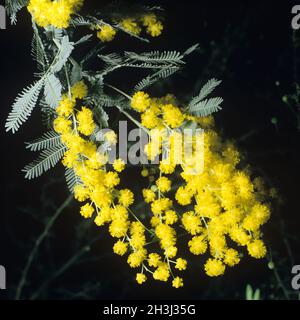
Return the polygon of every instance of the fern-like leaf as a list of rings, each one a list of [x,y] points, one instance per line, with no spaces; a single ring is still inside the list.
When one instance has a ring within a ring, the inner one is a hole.
[[[34,32],[32,42],[32,50],[31,50],[33,58],[37,63],[37,66],[40,71],[45,71],[49,63],[48,61],[47,54],[46,56],[44,45],[39,35],[38,30],[34,23],[33,22],[33,26]]]
[[[219,105],[223,102],[223,99],[219,97],[214,98],[208,99],[202,101],[198,103],[193,105],[189,108],[189,112],[197,116],[204,117],[208,116],[222,109],[223,108]]]
[[[66,147],[64,145],[60,144],[59,145],[49,149],[43,150],[38,158],[34,161],[28,165],[22,170],[25,174],[25,178],[30,180],[38,177],[52,168],[60,161],[63,156],[65,151],[66,151]]]
[[[103,55],[98,55],[99,58],[104,62],[105,62],[106,66],[109,67],[119,65],[121,65],[123,61],[123,59],[119,54],[113,53],[109,53],[111,54]]]
[[[210,79],[202,88],[200,91],[199,95],[193,98],[190,104],[193,105],[197,104],[198,103],[204,99],[211,93],[213,92],[213,90],[223,81],[221,81],[214,79]]]
[[[71,54],[74,48],[74,43],[70,42],[68,36],[64,36],[61,41],[59,51],[55,59],[56,60],[53,66],[52,67],[52,73],[56,73],[60,71],[63,68]]]
[[[181,68],[174,66],[169,66],[171,67],[167,67],[163,68],[160,70],[153,76],[158,77],[158,79],[164,79],[169,77],[178,71]]]
[[[45,101],[45,99],[41,99],[39,103],[40,109],[41,107],[42,124],[46,127],[51,130],[52,129],[52,125],[56,115],[55,109],[49,107],[49,106]]]
[[[193,114],[197,116],[205,117],[222,109],[220,105],[223,101],[223,99],[219,97],[214,98],[206,99],[209,94],[213,92],[213,91],[221,82],[221,81],[214,79],[210,79],[201,89],[199,95],[193,98],[190,102],[188,106],[188,111]]]
[[[57,77],[52,74],[49,74],[45,79],[45,84],[44,88],[45,98],[46,103],[52,108],[56,108],[58,104],[61,99],[62,91],[62,85],[60,81]]]
[[[26,149],[30,149],[29,150],[34,152],[53,148],[58,146],[61,144],[60,135],[53,131],[51,131],[46,133],[42,136],[42,137],[34,141],[27,143],[26,144]]]
[[[199,44],[196,44],[194,45],[189,48],[183,53],[183,57],[184,57],[191,54],[192,53],[196,50],[199,49]]]
[[[125,56],[134,60],[138,61],[142,61],[150,63],[161,63],[166,64],[164,63],[177,64],[184,64],[184,61],[182,61],[182,57],[183,57],[180,52],[174,51],[167,51],[161,52],[157,51],[153,51],[153,52],[139,54],[132,52],[125,52]]]
[[[84,101],[97,107],[97,106],[104,107],[112,107],[118,105],[122,102],[123,99],[121,98],[119,99],[115,98],[115,99],[104,94],[100,96],[96,95],[91,96],[88,98],[84,100]]]
[[[136,92],[141,91],[152,85],[158,81],[158,80],[167,78],[175,73],[179,70],[179,67],[175,66],[170,66],[172,67],[165,67],[153,74],[148,76],[142,80],[134,87],[134,91]]]
[[[64,36],[64,32],[63,29],[59,29],[54,27],[55,26],[51,26],[47,28],[49,29],[52,36],[51,38],[55,39],[61,42]]]
[[[86,26],[84,27],[89,26],[93,25],[92,24],[92,21],[90,19],[80,16],[76,17],[72,19],[71,20],[71,24],[75,27]]]
[[[123,67],[132,68],[151,69],[159,69],[166,68],[170,66],[170,64],[163,64],[153,63],[146,62],[142,63],[125,63],[121,66]]]
[[[148,63],[154,69],[159,66],[159,70],[154,73],[149,75],[137,84],[134,89],[135,93],[137,91],[143,90],[157,82],[158,80],[167,78],[174,74],[180,69],[181,65],[185,63],[182,59],[193,52],[198,48],[198,43],[188,49],[182,54],[176,51],[164,51],[162,54],[158,51],[147,53],[138,54],[130,52],[127,52],[126,54],[128,58],[138,61],[145,61],[146,65]],[[146,67],[150,66],[143,66]]]
[[[90,34],[88,35],[86,35],[82,37],[77,41],[76,42],[74,45],[76,46],[80,44],[82,44],[89,41],[92,37],[92,35]]]
[[[17,98],[7,119],[5,126],[7,131],[12,131],[14,134],[18,130],[23,123],[28,119],[32,112],[36,104],[42,88],[44,83],[44,79],[43,78],[38,81],[32,85],[26,88]]]
[[[82,79],[82,68],[73,58],[71,61],[72,65],[71,73],[70,77],[71,83],[73,86],[74,84]]]
[[[6,0],[5,3],[7,11],[8,16],[10,16],[11,22],[11,24],[16,24],[17,20],[17,13],[24,7],[28,4],[28,0]]]
[[[81,180],[80,179],[75,173],[73,169],[69,168],[67,168],[65,174],[65,176],[68,188],[71,193],[75,192],[74,191],[74,187],[79,184],[81,184]]]

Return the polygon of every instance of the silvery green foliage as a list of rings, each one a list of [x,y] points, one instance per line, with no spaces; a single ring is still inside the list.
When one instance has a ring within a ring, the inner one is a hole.
[[[162,64],[161,67],[153,72],[145,78],[140,81],[135,87],[134,90],[135,92],[143,90],[150,86],[154,84],[158,81],[169,77],[179,71],[181,67],[185,63],[183,59],[188,55],[189,55],[193,52],[198,49],[198,44],[196,44],[191,47],[187,49],[184,53],[180,53],[176,51],[165,51],[162,53],[156,52],[158,51],[147,53],[141,54],[139,58],[152,63],[158,62],[158,63]]]
[[[26,148],[34,152],[52,148],[57,146],[61,144],[60,135],[53,131],[52,131],[45,133],[42,137],[32,142],[26,143]]]
[[[39,107],[41,110],[41,118],[43,126],[45,126],[46,129],[52,130],[53,126],[53,120],[55,119],[56,115],[56,110],[52,108],[46,103],[44,98],[39,100]]]
[[[33,59],[36,61],[38,70],[41,72],[45,72],[47,69],[49,65],[49,61],[46,53],[45,46],[42,40],[39,35],[38,30],[35,24],[33,22],[33,28],[34,32],[31,46],[32,48],[31,52],[32,54]]]
[[[151,67],[153,64],[153,67],[157,67],[161,65],[162,64],[176,64],[174,65],[180,64],[184,64],[183,57],[184,57],[180,52],[176,51],[165,51],[161,52],[157,51],[151,51],[153,52],[139,54],[132,52],[125,52],[125,56],[133,60],[143,62],[144,62],[146,67],[148,65]]]
[[[61,96],[62,86],[59,79],[54,75],[57,73],[63,68],[71,54],[74,47],[73,43],[69,42],[69,36],[64,36],[60,43],[56,38],[54,40],[58,48],[58,50],[51,64],[46,72],[42,74],[39,80],[29,87],[22,91],[13,104],[11,113],[9,115],[5,126],[7,131],[11,131],[14,133],[18,131],[20,127],[30,116],[37,103],[39,97],[43,87],[44,87],[45,99],[49,106],[54,108],[57,104]],[[42,50],[41,46],[38,50]]]
[[[7,12],[8,16],[10,16],[11,22],[11,24],[16,24],[17,20],[17,13],[24,7],[28,4],[28,0],[7,0],[5,1],[5,5]]]
[[[175,51],[166,51],[162,52],[156,51],[141,53],[127,52],[122,56],[118,54],[98,55],[101,60],[105,63],[103,70],[97,75],[103,77],[121,68],[128,68],[145,69],[150,71],[150,74],[140,81],[134,88],[134,92],[143,90],[157,82],[170,76],[177,72],[185,63],[183,59],[188,55],[195,51],[198,47],[198,43],[182,53]]]
[[[134,88],[134,90],[135,92],[144,90],[148,87],[154,84],[159,80],[168,78],[169,77],[178,71],[180,68],[176,66],[167,66],[163,68],[141,80]]]
[[[52,108],[56,108],[59,103],[61,99],[62,93],[62,85],[59,79],[53,74],[49,74],[49,75],[45,77],[44,94],[46,103]]]
[[[80,44],[86,43],[86,42],[90,41],[91,37],[92,39],[92,34],[88,34],[90,35],[86,35],[81,38],[77,41],[76,40],[75,46],[79,45]]]
[[[79,184],[81,183],[81,182],[80,178],[76,175],[73,169],[69,168],[67,168],[65,174],[65,176],[68,188],[71,193],[75,192],[74,191],[74,187]]]
[[[38,74],[39,78],[34,84],[23,90],[16,100],[8,117],[6,124],[6,130],[15,133],[25,121],[29,118],[39,99],[42,95],[41,103],[42,111],[55,109],[61,99],[63,88],[59,75],[60,71],[64,68],[74,48],[74,44],[69,41],[68,35],[63,35],[62,31],[46,29],[45,32],[47,35],[51,32],[56,49],[54,52],[51,64],[46,51],[46,47],[39,34],[37,27],[33,24],[34,35],[32,43],[32,54],[37,63],[40,73]],[[40,138],[33,142],[27,144],[27,148],[33,151],[42,151],[37,159],[25,167],[23,171],[26,178],[31,179],[38,177],[56,165],[61,160],[67,148],[61,143],[59,135],[52,131],[45,134]]]
[[[40,155],[36,160],[29,164],[22,170],[25,174],[25,178],[29,179],[30,180],[38,177],[52,168],[61,160],[66,150],[66,147],[62,144],[58,144],[60,145],[43,150]]]
[[[204,117],[208,116],[222,109],[221,106],[222,101],[223,103],[223,99],[219,97],[209,98],[206,97],[213,92],[213,90],[222,82],[215,79],[211,79],[204,85],[200,91],[199,95],[193,98],[190,102],[188,106],[188,112],[194,115]]]
[[[122,92],[106,82],[106,77],[117,70],[124,68],[135,70],[145,70],[148,74],[136,84],[129,94],[143,90],[163,79],[168,78],[182,68],[185,63],[184,58],[199,48],[197,44],[182,52],[174,51],[155,51],[140,53],[126,51],[122,54],[116,53],[103,53],[105,48],[104,43],[99,43],[77,62],[72,56],[75,46],[88,43],[93,35],[85,35],[75,42],[71,42],[69,38],[69,31],[62,29],[57,29],[51,26],[42,29],[37,27],[33,20],[32,56],[37,63],[36,81],[21,92],[15,100],[5,126],[7,131],[17,132],[23,123],[27,121],[35,107],[39,106],[46,124],[49,130],[40,138],[25,145],[28,150],[41,152],[39,157],[24,168],[25,178],[32,179],[38,177],[56,165],[63,157],[66,147],[61,143],[60,136],[52,130],[52,123],[56,113],[55,110],[61,100],[63,92],[67,92],[73,84],[81,80],[89,84],[89,96],[83,99],[83,103],[93,108],[97,128],[91,138],[95,140],[100,129],[107,128],[109,119],[106,108],[115,106],[119,108],[128,108],[129,104],[127,94],[116,94]],[[205,116],[220,109],[221,98],[206,99],[207,97],[220,82],[212,79],[202,89],[199,95],[191,101],[188,108],[190,113]],[[71,21],[70,26],[75,28],[80,27],[91,27],[105,23],[100,18],[90,16],[84,17],[77,14]],[[12,21],[15,22],[17,12],[28,4],[28,0],[6,0],[7,8]],[[66,180],[71,193],[75,185],[81,183],[80,180],[72,169],[66,169]],[[92,71],[85,70],[86,62],[95,57],[101,58],[103,66],[100,70]],[[159,8],[150,8],[140,7],[141,12],[150,12]],[[114,22],[112,26],[127,33],[120,24]],[[106,92],[107,87],[116,89],[114,94]],[[129,34],[135,37],[148,42],[148,40],[133,34]]]
[[[36,82],[32,85],[23,90],[21,94],[17,98],[12,106],[12,110],[7,119],[5,126],[7,131],[12,131],[14,134],[20,127],[29,117],[37,102],[41,91],[44,84],[44,78],[43,78]]]
[[[82,69],[81,65],[74,60],[72,58],[71,63],[72,63],[71,72],[70,78],[71,84],[74,84],[82,79]]]
[[[156,52],[152,52],[139,54],[132,52],[125,52],[125,57],[129,58],[137,63],[131,65],[134,67],[157,68],[159,68],[163,65],[168,65],[175,64],[173,65],[184,64],[184,63],[181,58],[183,58],[179,52],[175,51],[165,51],[162,53],[155,51]],[[129,62],[128,64],[130,66],[131,66]]]
[[[59,49],[57,54],[50,68],[50,72],[54,74],[58,72],[64,67],[72,52],[74,48],[74,43],[69,41],[69,37],[67,35],[62,38],[60,44],[57,39],[54,39],[54,41],[58,47]]]
[[[88,27],[92,26],[93,23],[90,18],[81,16],[82,15],[77,15],[77,16],[71,19],[71,25],[74,27]]]

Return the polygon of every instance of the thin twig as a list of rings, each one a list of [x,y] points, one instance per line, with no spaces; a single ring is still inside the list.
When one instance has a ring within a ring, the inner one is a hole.
[[[289,300],[289,295],[286,288],[285,287],[285,286],[279,274],[276,265],[273,270],[274,274],[275,277],[277,281],[280,288],[281,288],[286,299]]]
[[[67,270],[75,264],[81,257],[83,255],[90,250],[91,245],[96,241],[100,239],[98,235],[97,237],[93,239],[74,255],[64,264],[49,278],[33,293],[29,299],[34,300],[38,298],[41,293],[45,288],[49,286],[50,283],[60,276]]]
[[[73,199],[73,195],[70,195],[62,204],[57,210],[47,224],[44,230],[41,235],[40,235],[36,241],[34,246],[28,258],[26,263],[25,268],[24,268],[16,291],[15,300],[19,300],[21,297],[22,291],[26,282],[27,276],[33,261],[38,250],[41,244],[47,236],[49,232],[49,231],[57,219],[64,210],[71,202]]]

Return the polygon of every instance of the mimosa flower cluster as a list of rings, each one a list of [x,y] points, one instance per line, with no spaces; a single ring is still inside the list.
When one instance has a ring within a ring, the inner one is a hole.
[[[207,253],[211,255],[203,266],[208,276],[218,276],[223,274],[227,266],[232,267],[240,262],[240,254],[236,248],[231,248],[228,243],[235,243],[237,247],[245,246],[250,256],[258,259],[266,256],[266,248],[261,238],[261,226],[267,222],[270,216],[270,209],[268,204],[263,202],[265,191],[261,179],[257,178],[252,181],[248,170],[239,167],[240,157],[239,153],[233,144],[229,142],[224,143],[213,129],[213,117],[197,118],[186,114],[176,104],[175,99],[169,96],[160,100],[152,99],[145,92],[137,92],[132,100],[132,107],[141,113],[141,122],[146,128],[167,130],[169,136],[174,136],[175,142],[170,144],[169,157],[164,159],[160,162],[160,177],[156,182],[158,195],[150,189],[144,190],[145,201],[150,203],[153,215],[151,223],[162,243],[166,239],[169,246],[165,247],[165,256],[168,258],[176,256],[177,251],[175,237],[175,229],[170,226],[179,222],[191,237],[188,243],[189,251],[195,255],[201,255]],[[196,162],[192,162],[187,165],[183,163],[177,163],[176,159],[182,159],[182,155],[177,153],[183,150],[177,146],[182,142],[181,134],[174,130],[180,128],[185,121],[194,121],[207,130],[204,133],[204,170],[198,174],[197,165],[200,161],[201,154],[196,155]],[[168,176],[173,173],[178,165],[180,165],[182,184],[174,190],[175,194],[173,200],[168,194],[171,190],[171,180]],[[163,140],[154,139],[146,147],[146,152],[151,160],[163,150]],[[181,214],[174,210],[179,204]],[[148,150],[159,150],[154,155]],[[159,144],[158,148],[153,148],[153,144]],[[169,241],[173,234],[173,242]],[[165,137],[166,133],[160,136]]]
[[[145,27],[146,33],[154,37],[160,36],[163,30],[163,26],[162,22],[158,19],[156,15],[152,13],[143,16],[139,19],[129,18],[122,19],[119,23],[120,27],[126,31],[134,35],[139,36],[142,31],[142,27]],[[112,26],[108,24],[96,25],[97,33],[97,37],[103,42],[108,42],[113,40],[117,33],[117,29]]]
[[[221,109],[222,97],[208,98],[221,81],[210,79],[202,88],[198,96],[194,97],[185,106],[178,102],[175,96],[169,94],[161,98],[151,97],[146,91],[152,85],[176,73],[185,62],[185,57],[198,49],[196,44],[184,52],[172,51],[138,53],[127,51],[124,56],[117,53],[99,54],[99,48],[95,47],[83,57],[73,55],[73,50],[90,39],[89,34],[74,42],[77,28],[84,26],[97,31],[97,37],[103,42],[111,42],[119,31],[125,31],[138,40],[145,40],[142,36],[143,31],[153,37],[160,36],[164,28],[156,13],[158,8],[147,8],[139,14],[140,8],[133,14],[129,7],[128,12],[111,12],[110,18],[99,10],[94,16],[89,14],[82,16],[78,13],[84,0],[29,0],[27,8],[36,24],[34,28],[33,54],[39,68],[38,78],[32,85],[25,88],[15,101],[6,123],[6,130],[15,133],[30,116],[35,107],[39,104],[52,129],[27,146],[33,151],[40,151],[40,157],[24,168],[26,178],[31,179],[38,177],[61,161],[65,168],[68,186],[77,201],[81,203],[80,214],[84,219],[93,219],[97,227],[106,226],[113,240],[112,249],[115,254],[124,257],[130,267],[135,270],[136,283],[141,284],[152,279],[171,283],[174,288],[181,288],[184,284],[183,274],[193,260],[199,259],[203,273],[211,277],[222,276],[226,270],[238,264],[246,252],[256,260],[265,257],[267,250],[263,238],[262,227],[270,217],[269,199],[277,195],[266,188],[261,178],[257,178],[241,160],[241,156],[234,143],[222,140],[215,128],[213,114]],[[120,140],[116,133],[110,129],[109,107],[114,107],[147,134],[149,138],[142,151],[147,161],[142,162],[141,180],[145,183],[142,190],[129,189],[121,179],[128,160],[116,157],[111,163],[110,150],[114,150]],[[147,75],[134,87],[132,96],[125,93],[108,81],[119,81],[118,77],[108,77],[113,71],[127,67],[136,70],[147,70]],[[99,57],[104,63],[101,70],[86,70],[87,61]],[[27,2],[19,6],[11,5],[13,17],[20,8],[26,7]],[[117,92],[121,97],[105,92],[110,90]],[[106,46],[102,43],[101,50]]]
[[[69,22],[72,14],[76,12],[81,8],[83,4],[83,0],[30,0],[27,8],[33,17],[38,26],[42,27],[46,27],[51,25],[57,28],[66,28],[69,26]]]
[[[69,27],[72,14],[76,13],[82,6],[84,0],[30,0],[27,8],[37,25],[44,28],[48,27],[50,25],[60,29]],[[122,29],[131,34],[138,36],[141,34],[143,26],[145,29],[146,33],[154,37],[161,35],[163,28],[163,24],[154,13],[148,13],[138,18],[126,17],[119,21],[114,21],[114,24],[120,29]],[[101,24],[92,25],[92,29],[97,29],[97,37],[103,42],[108,42],[113,40],[117,33],[117,28],[101,20]]]
[[[251,180],[249,172],[239,167],[240,156],[234,145],[229,142],[223,142],[213,128],[214,122],[212,117],[201,118],[188,115],[178,105],[174,96],[170,95],[160,99],[152,98],[145,92],[138,92],[131,98],[131,107],[141,114],[141,126],[148,130],[150,141],[145,148],[145,152],[151,160],[163,152],[166,140],[169,139],[168,156],[160,161],[155,180],[142,192],[147,209],[144,213],[150,221],[142,221],[140,213],[135,213],[131,208],[135,199],[134,193],[128,189],[117,189],[120,182],[119,172],[123,171],[126,166],[123,160],[117,158],[109,171],[108,154],[100,151],[96,143],[92,141],[91,136],[96,126],[93,117],[93,110],[81,105],[81,101],[88,93],[87,87],[82,80],[73,86],[69,95],[64,95],[56,110],[57,116],[54,122],[54,128],[67,148],[63,160],[63,165],[74,170],[81,182],[74,187],[75,198],[83,204],[79,213],[85,218],[92,218],[97,226],[108,225],[109,232],[116,240],[112,250],[118,255],[125,256],[130,267],[138,270],[136,276],[136,281],[140,284],[144,283],[150,275],[153,279],[165,282],[171,279],[173,287],[178,288],[184,285],[183,277],[174,273],[184,271],[188,266],[188,257],[181,256],[178,247],[179,241],[186,244],[191,254],[199,256],[205,255],[204,268],[207,275],[212,277],[223,275],[227,267],[232,267],[239,263],[241,258],[241,247],[246,247],[250,256],[258,259],[266,256],[266,247],[261,238],[261,226],[266,223],[270,215],[270,208],[264,201],[266,191],[260,179]],[[180,127],[194,121],[199,127],[206,128],[201,133],[204,139],[204,154],[193,153],[196,161],[188,161],[177,146],[183,143]],[[113,145],[117,143],[117,136],[112,130],[105,134],[105,143]],[[196,170],[200,155],[204,157],[204,171]],[[173,186],[174,180],[178,181],[179,174],[181,185]],[[154,250],[156,241],[159,243],[160,250]],[[147,176],[148,169],[144,169],[142,175]],[[178,235],[186,235],[179,240]],[[180,234],[182,227],[185,233]],[[154,155],[150,150],[156,150]]]

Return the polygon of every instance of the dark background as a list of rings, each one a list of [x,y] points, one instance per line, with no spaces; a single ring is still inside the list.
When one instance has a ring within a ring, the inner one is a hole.
[[[188,58],[188,63],[182,73],[172,78],[163,89],[180,97],[193,95],[209,78],[215,77],[224,80],[217,93],[224,98],[223,110],[216,116],[218,130],[226,137],[237,142],[249,165],[266,180],[269,186],[277,188],[281,199],[281,205],[275,204],[271,221],[264,227],[265,237],[275,264],[275,270],[268,268],[268,259],[257,261],[245,257],[240,265],[227,271],[223,277],[216,279],[208,279],[203,270],[203,258],[195,259],[195,266],[186,273],[185,288],[178,290],[172,289],[168,284],[149,281],[143,286],[138,286],[134,280],[135,272],[129,268],[124,259],[110,253],[113,243],[105,228],[99,229],[78,217],[78,205],[74,202],[57,221],[48,237],[41,247],[30,270],[22,298],[29,299],[34,291],[93,238],[99,236],[99,240],[92,244],[89,251],[47,285],[37,298],[50,299],[89,298],[113,299],[136,298],[244,299],[246,284],[260,288],[264,299],[298,298],[290,286],[292,264],[300,264],[299,245],[300,214],[299,209],[299,132],[296,119],[282,99],[286,95],[293,94],[298,76],[298,59],[297,42],[292,40],[291,15],[292,2],[282,0],[276,1],[143,1],[143,3],[164,6],[165,28],[163,35],[148,45],[122,35],[107,49],[113,51],[148,51],[158,49],[183,50],[196,43],[200,44],[200,51]],[[21,169],[36,156],[24,149],[24,142],[39,137],[43,131],[38,110],[34,111],[32,118],[14,135],[5,132],[4,124],[16,94],[32,82],[35,65],[30,55],[32,32],[29,14],[24,9],[18,18],[18,24],[0,31],[1,59],[1,104],[0,119],[1,141],[1,161],[0,264],[7,268],[7,290],[0,292],[0,297],[13,299],[25,262],[37,236],[41,233],[47,220],[68,195],[63,178],[63,169],[59,166],[36,181],[25,181]],[[129,171],[125,179],[136,186],[133,173]],[[108,1],[85,1],[91,8]],[[125,74],[122,79],[125,87],[128,78]]]

